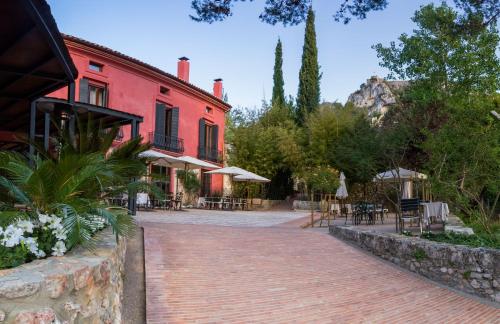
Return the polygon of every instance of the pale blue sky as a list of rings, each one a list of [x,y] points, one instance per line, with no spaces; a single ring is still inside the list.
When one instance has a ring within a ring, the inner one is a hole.
[[[264,4],[264,0],[236,4],[234,15],[225,21],[211,24],[193,22],[188,15],[192,13],[189,0],[145,0],[141,1],[121,0],[48,0],[60,31],[106,46],[141,60],[176,75],[177,57],[188,56],[191,61],[190,82],[211,91],[214,78],[223,78],[225,89],[233,106],[253,107],[260,106],[263,98],[269,99],[272,91],[272,78],[274,59],[274,50],[278,37],[282,39],[284,50],[284,74],[286,94],[296,95],[303,41],[304,24],[285,28],[280,25],[273,26],[260,22],[258,16]],[[363,21],[353,20],[348,26],[334,21],[332,15],[343,0],[314,0],[313,7],[316,11],[316,29],[320,64],[323,75],[321,83],[321,98],[326,101],[346,101],[348,95],[357,89],[361,83],[374,74],[385,76],[388,72],[379,66],[375,51],[371,49],[372,45],[379,42],[387,44],[404,32],[410,33],[415,26],[410,18],[419,7],[431,0],[392,0],[388,8],[381,12],[373,12]]]

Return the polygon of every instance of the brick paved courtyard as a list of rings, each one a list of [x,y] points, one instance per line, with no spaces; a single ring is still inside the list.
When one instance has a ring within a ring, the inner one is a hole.
[[[348,323],[356,322],[473,323],[500,323],[500,309],[463,296],[386,263],[354,248],[320,231],[302,230],[296,227],[297,219],[306,214],[287,212],[277,212],[269,215],[271,221],[261,214],[245,213],[222,214],[218,219],[223,226],[217,226],[217,214],[197,215],[200,220],[188,217],[189,222],[182,218],[190,211],[178,216],[147,213],[142,213],[139,217],[145,228],[146,287],[148,323]],[[170,218],[168,222],[152,223],[157,217]],[[272,226],[284,222],[295,226]],[[174,219],[181,219],[185,224],[176,224]]]

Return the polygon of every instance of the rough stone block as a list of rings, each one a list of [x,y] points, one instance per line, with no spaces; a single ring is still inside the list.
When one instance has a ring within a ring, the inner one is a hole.
[[[4,297],[10,299],[17,298],[26,297],[30,296],[34,294],[39,290],[40,284],[37,282],[27,282],[23,280],[19,279],[13,279],[11,280],[0,281],[0,297]]]
[[[74,285],[76,290],[78,290],[85,287],[91,283],[92,279],[92,272],[90,268],[91,267],[86,266],[76,271],[75,272],[73,276]]]

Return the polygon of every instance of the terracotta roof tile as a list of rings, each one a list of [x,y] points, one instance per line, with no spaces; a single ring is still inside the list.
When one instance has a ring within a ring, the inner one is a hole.
[[[94,43],[72,35],[62,34],[63,38],[67,40],[82,44],[105,52],[114,55],[131,62],[142,66],[146,68],[162,75],[177,82],[181,83],[193,89],[203,95],[207,96],[216,101],[226,108],[226,109],[230,109],[232,106],[212,94],[203,89],[181,79],[170,73],[164,71],[160,69],[149,64],[127,55],[109,48],[105,46]]]

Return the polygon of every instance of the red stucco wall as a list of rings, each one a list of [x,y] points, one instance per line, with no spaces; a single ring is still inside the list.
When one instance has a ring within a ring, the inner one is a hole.
[[[223,151],[224,143],[224,134],[225,114],[228,108],[207,96],[201,92],[187,89],[185,85],[177,84],[175,80],[159,75],[133,63],[125,61],[104,51],[66,40],[66,44],[79,73],[79,78],[76,82],[76,101],[79,97],[79,80],[83,77],[107,84],[108,90],[108,107],[137,115],[143,116],[144,120],[140,125],[140,133],[147,141],[149,132],[153,132],[155,127],[155,101],[161,101],[172,107],[179,107],[179,137],[184,140],[184,155],[197,157],[198,151],[198,138],[199,119],[204,118],[207,122],[219,125],[218,149]],[[213,174],[211,190],[222,192],[222,176]],[[89,70],[89,60],[103,65],[102,73]],[[63,88],[48,96],[62,98],[67,98],[67,89]],[[170,90],[168,95],[160,94],[160,85],[166,87]],[[125,126],[124,131],[125,139],[130,138],[130,126]],[[212,113],[206,113],[206,106],[212,107]],[[176,155],[171,152],[164,152],[171,155]]]

